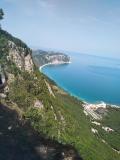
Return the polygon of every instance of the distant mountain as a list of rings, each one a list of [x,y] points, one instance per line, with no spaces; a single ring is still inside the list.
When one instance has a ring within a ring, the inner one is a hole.
[[[33,51],[32,54],[33,59],[35,64],[39,67],[49,63],[55,64],[59,64],[68,63],[70,62],[70,57],[67,55],[63,53],[50,51],[36,50],[37,51]]]

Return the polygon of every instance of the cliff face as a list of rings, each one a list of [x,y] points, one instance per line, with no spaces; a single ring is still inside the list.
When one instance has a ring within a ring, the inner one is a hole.
[[[39,50],[35,51],[32,52],[33,59],[36,65],[40,67],[41,66],[49,63],[53,64],[57,64],[68,63],[70,62],[70,57],[67,55],[62,53],[56,52],[50,52]]]
[[[33,63],[30,51],[29,51],[27,55],[26,56],[26,52],[25,48],[19,47],[13,42],[12,41],[8,41],[8,47],[9,49],[7,58],[16,64],[16,65],[20,70],[24,70],[29,72],[29,73],[33,71],[33,65],[34,67]]]

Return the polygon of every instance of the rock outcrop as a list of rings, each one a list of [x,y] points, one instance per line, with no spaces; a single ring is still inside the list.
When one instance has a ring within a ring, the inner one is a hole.
[[[26,49],[21,47],[18,47],[14,42],[10,41],[8,43],[9,50],[9,54],[7,58],[9,58],[7,59],[13,61],[20,70],[24,70],[30,72],[34,71],[33,70],[33,65],[34,67],[32,59],[31,54],[30,52],[26,54]]]

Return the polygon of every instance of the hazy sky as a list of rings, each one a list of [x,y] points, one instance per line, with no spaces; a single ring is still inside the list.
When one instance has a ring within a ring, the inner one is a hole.
[[[29,46],[41,48],[48,48],[64,50],[73,51],[92,54],[108,56],[120,57],[120,0],[0,0],[0,8],[3,8],[5,13],[5,20],[2,21],[3,28],[25,41]]]

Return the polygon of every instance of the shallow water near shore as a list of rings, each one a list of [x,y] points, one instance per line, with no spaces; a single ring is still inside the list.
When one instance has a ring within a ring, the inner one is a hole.
[[[58,65],[54,65],[46,66],[42,68],[42,72],[55,81],[59,86],[67,91],[71,94],[81,99],[90,103],[98,103],[102,101],[106,103],[117,105],[120,105],[120,60],[118,59],[106,58],[88,55],[76,53],[68,53],[68,55],[70,55],[72,63],[68,64]]]

